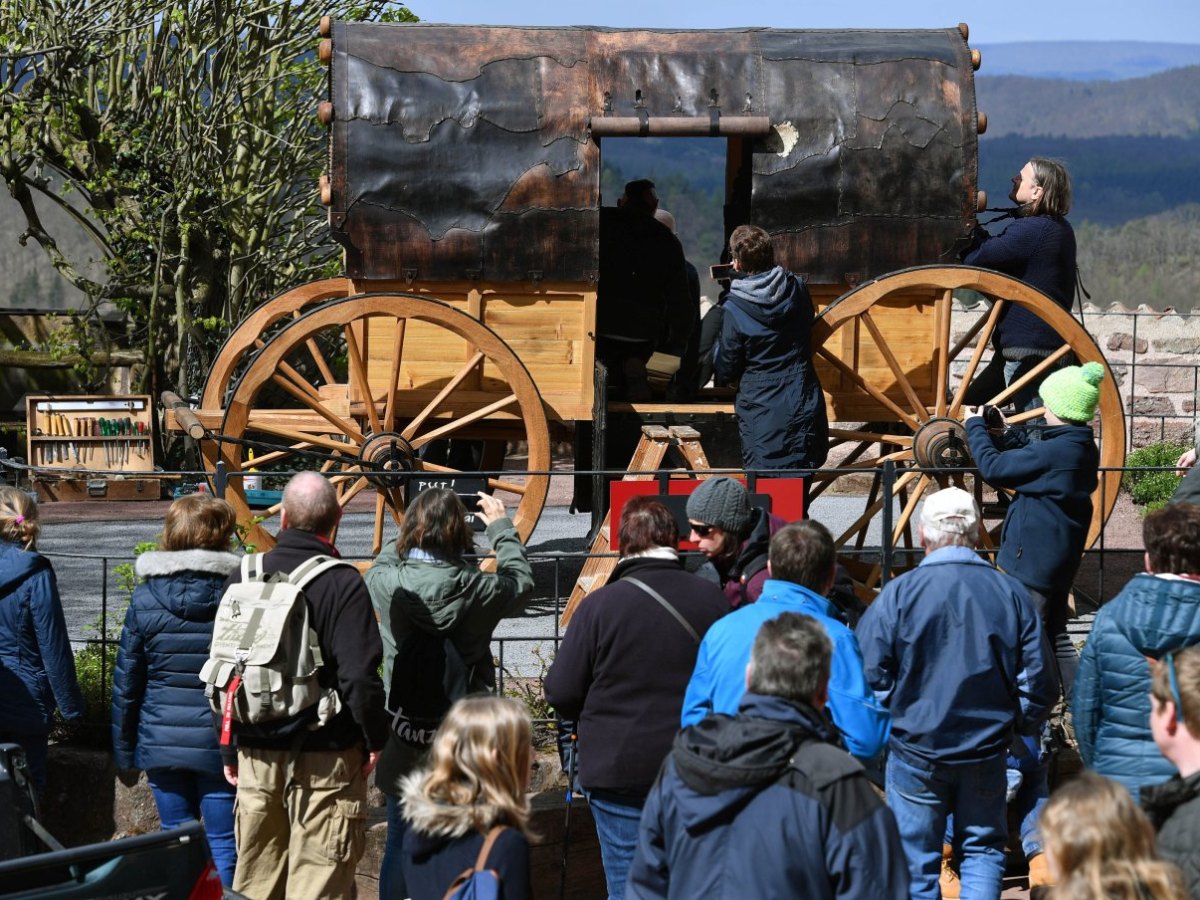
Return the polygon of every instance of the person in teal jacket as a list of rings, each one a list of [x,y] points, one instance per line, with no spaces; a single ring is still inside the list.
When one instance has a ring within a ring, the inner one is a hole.
[[[834,605],[824,597],[834,580],[836,557],[832,536],[824,526],[812,519],[782,527],[771,540],[768,563],[770,575],[757,602],[737,610],[714,623],[703,639],[695,667],[685,695],[681,718],[682,727],[692,726],[711,713],[736,714],[745,689],[745,673],[758,627],[786,612],[804,613],[818,620],[834,645],[828,692],[828,711],[850,754],[866,762],[881,753],[890,735],[890,715],[878,702],[864,675],[863,660],[855,634],[837,618]]]
[[[82,719],[84,704],[77,680],[56,580],[49,561],[35,550],[39,527],[37,506],[28,495],[10,486],[0,486],[0,698],[0,741],[18,743],[24,750],[38,793],[45,791],[49,734],[56,706],[67,721]]]
[[[408,728],[396,699],[416,653],[429,646],[425,635],[440,639],[447,655],[445,667],[466,673],[463,694],[495,691],[495,672],[490,643],[495,625],[518,609],[519,602],[533,588],[533,576],[521,538],[499,499],[480,493],[479,512],[496,557],[496,571],[486,572],[463,556],[475,552],[473,536],[465,520],[467,510],[452,490],[437,488],[421,492],[408,507],[398,538],[384,548],[364,577],[378,616],[384,651],[384,684],[393,725],[374,776],[387,801],[388,831],[380,876],[380,897],[406,897],[401,866],[403,838],[406,828],[401,801],[405,778],[421,764],[433,735],[431,730]],[[439,690],[444,679],[435,678]],[[411,739],[402,738],[399,728]]]
[[[1167,652],[1200,643],[1200,506],[1179,502],[1147,515],[1143,527],[1146,573],[1135,575],[1119,594],[1100,608],[1083,651],[1072,703],[1076,735],[1083,764],[1126,786],[1137,799],[1142,787],[1164,781],[1175,774],[1175,767],[1160,755],[1150,728],[1152,670],[1149,660],[1161,659]]]

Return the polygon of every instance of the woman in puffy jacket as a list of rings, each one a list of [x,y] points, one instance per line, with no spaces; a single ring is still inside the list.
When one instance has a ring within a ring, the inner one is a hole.
[[[28,494],[9,486],[0,486],[0,698],[0,741],[17,743],[23,748],[38,794],[45,791],[48,738],[56,705],[66,720],[81,719],[84,709],[54,573],[49,562],[34,549],[40,529],[37,506]]]
[[[137,560],[136,572],[143,580],[135,589],[126,616],[114,676],[112,731],[115,761],[119,770],[145,769],[164,830],[193,819],[203,821],[214,860],[224,885],[231,886],[236,862],[233,813],[235,790],[225,779],[212,716],[199,673],[209,654],[215,616],[227,576],[238,567],[239,558],[228,551],[235,524],[234,510],[223,500],[197,493],[174,502],[167,513],[159,551],[144,552]]]

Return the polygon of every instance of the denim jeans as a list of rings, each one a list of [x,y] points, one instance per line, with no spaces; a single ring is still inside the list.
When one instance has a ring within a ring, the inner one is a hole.
[[[184,769],[151,769],[146,772],[163,829],[175,828],[191,820],[202,821],[214,863],[224,886],[232,887],[237,858],[234,830],[234,804],[236,789],[227,782],[223,775]]]
[[[602,798],[588,791],[586,794],[600,845],[608,892],[608,900],[623,900],[629,872],[637,845],[639,826],[644,801],[635,805],[627,800],[623,802],[613,799],[610,795]]]
[[[997,900],[1000,895],[1005,866],[1005,845],[1007,840],[1005,756],[1001,754],[979,762],[960,765],[941,765],[911,760],[894,751],[889,756],[886,773],[886,799],[895,816],[911,874],[911,894],[912,899],[940,900],[939,880],[947,816],[954,815],[955,843],[963,854],[960,869],[963,900]]]
[[[408,897],[402,866],[402,852],[404,836],[409,827],[403,816],[403,805],[399,799],[385,793],[387,816],[387,833],[381,863],[379,878],[379,898],[389,900]]]

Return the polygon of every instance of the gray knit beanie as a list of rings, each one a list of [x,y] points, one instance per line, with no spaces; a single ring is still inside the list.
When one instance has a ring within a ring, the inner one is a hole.
[[[741,534],[747,529],[751,518],[751,509],[748,492],[739,482],[727,476],[719,476],[702,481],[699,487],[689,496],[686,506],[687,515],[690,519],[704,524],[715,525],[730,533]]]

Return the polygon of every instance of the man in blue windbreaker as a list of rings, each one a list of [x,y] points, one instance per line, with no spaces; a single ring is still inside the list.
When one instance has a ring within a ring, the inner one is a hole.
[[[788,611],[810,615],[822,625],[834,646],[827,709],[849,753],[864,762],[880,754],[888,738],[890,717],[877,701],[865,677],[861,652],[853,632],[837,618],[836,607],[825,597],[834,581],[836,556],[833,540],[826,527],[811,519],[782,527],[771,539],[768,552],[768,578],[757,601],[736,610],[713,624],[703,639],[684,701],[680,723],[685,727],[696,723],[712,712],[734,715],[745,691],[745,672],[760,625]]]
[[[926,555],[918,567],[889,582],[856,627],[868,679],[893,716],[886,775],[887,800],[897,819],[912,879],[911,897],[938,900],[947,818],[953,815],[955,846],[961,850],[962,896],[999,898],[1005,869],[1006,823],[1006,759],[1014,731],[1033,735],[1048,715],[1058,692],[1039,615],[1024,585],[982,559],[974,550],[979,536],[979,513],[971,494],[952,487],[932,494],[924,503],[919,521],[920,537]]]

